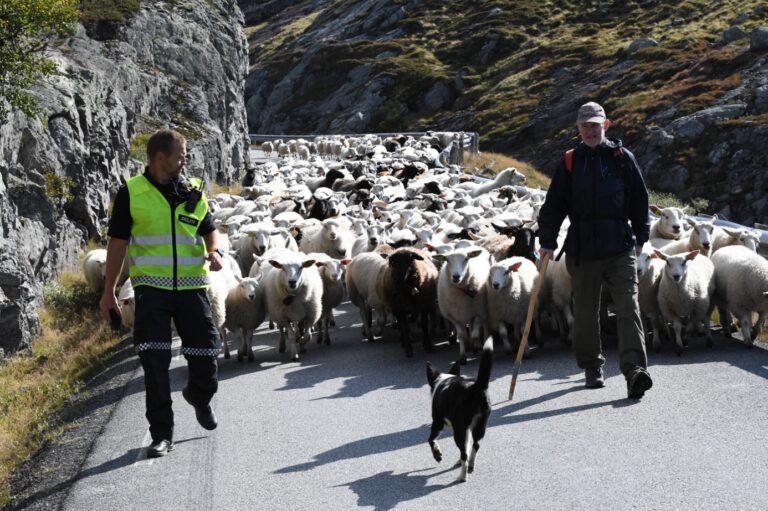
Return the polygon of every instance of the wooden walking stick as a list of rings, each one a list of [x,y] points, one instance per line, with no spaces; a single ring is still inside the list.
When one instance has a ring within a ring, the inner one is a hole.
[[[539,293],[543,283],[550,255],[548,252],[542,258],[538,277],[530,298],[527,313],[523,335],[521,341],[513,368],[512,377],[509,390],[508,399],[512,400],[521,363],[527,344],[537,299]]]

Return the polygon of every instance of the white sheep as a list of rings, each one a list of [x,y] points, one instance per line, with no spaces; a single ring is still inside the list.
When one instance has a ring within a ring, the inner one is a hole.
[[[382,243],[386,235],[386,229],[381,225],[375,224],[365,226],[364,233],[356,237],[351,252],[352,257],[364,252],[369,252],[374,250],[378,245]]]
[[[699,251],[694,251],[683,254],[669,256],[655,248],[655,255],[665,261],[665,267],[659,285],[658,301],[660,310],[665,321],[672,323],[675,334],[676,345],[675,350],[678,355],[682,355],[683,345],[682,334],[683,318],[688,318],[687,333],[691,332],[694,328],[701,328],[703,322],[707,321],[705,331],[707,338],[707,346],[711,348],[712,342],[711,332],[708,327],[708,316],[710,300],[714,290],[714,267],[710,259],[703,256],[699,257]]]
[[[135,321],[135,293],[130,278],[125,280],[119,291],[117,298],[120,308],[122,325],[128,329],[132,329]]]
[[[573,342],[573,329],[574,317],[571,297],[572,293],[572,279],[565,262],[565,257],[558,260],[552,259],[548,265],[538,303],[541,309],[549,309],[557,325],[561,342],[568,344]]]
[[[489,328],[500,335],[508,353],[512,353],[513,345],[509,339],[510,332],[516,346],[521,341],[531,294],[538,276],[538,272],[534,263],[525,258],[516,256],[505,259],[490,266],[487,289],[487,315]]]
[[[333,319],[333,309],[341,304],[344,293],[344,267],[350,264],[351,259],[338,260],[330,257],[326,254],[322,253],[312,253],[307,255],[307,257],[316,261],[316,265],[319,269],[320,276],[323,284],[322,303],[322,312],[320,320],[318,323],[318,335],[317,340],[318,344],[330,345],[329,327]]]
[[[387,267],[387,261],[377,252],[364,252],[354,257],[347,267],[345,280],[350,301],[359,309],[362,321],[363,335],[370,341],[374,341],[374,334],[371,328],[371,309],[376,310],[378,330],[375,335],[381,335],[386,317],[386,312],[384,297],[379,295],[377,285],[378,275]]]
[[[213,321],[220,335],[220,339],[224,342],[225,336],[224,326],[226,319],[226,300],[229,293],[227,269],[225,267],[218,271],[213,271],[209,273],[209,285],[206,290],[210,304]]]
[[[354,236],[349,228],[340,219],[334,218],[324,219],[321,224],[309,225],[303,229],[303,235],[299,245],[300,251],[306,254],[314,252],[321,252],[326,254],[333,258],[343,259],[350,258],[352,246],[354,242]]]
[[[746,247],[756,253],[760,242],[760,236],[754,231],[750,229],[742,228],[736,229],[716,227],[713,236],[714,240],[712,250],[714,252],[726,246],[737,245],[741,245]]]
[[[686,218],[687,223],[692,227],[691,231],[682,236],[678,239],[672,240],[661,238],[654,238],[649,241],[654,248],[662,249],[665,254],[672,255],[698,250],[702,255],[710,257],[713,244],[714,221],[718,218],[715,216],[712,220],[704,221],[698,221],[691,218]]]
[[[223,326],[229,331],[239,332],[237,361],[241,363],[246,355],[249,361],[253,361],[252,342],[253,333],[265,319],[266,311],[262,289],[258,278],[246,277],[247,278],[237,277],[237,286],[230,290],[225,300],[226,312],[226,318]],[[224,358],[230,358],[229,345],[225,336],[222,340],[224,344]]]
[[[658,292],[661,279],[666,264],[646,245],[636,261],[638,277],[638,300],[641,316],[646,319],[646,324],[650,325],[652,334],[652,344],[655,350],[659,352],[661,342],[660,329],[662,325],[661,316],[658,300]]]
[[[685,217],[685,213],[683,209],[674,207],[667,207],[662,209],[652,204],[649,209],[655,214],[660,217],[652,223],[650,231],[650,239],[662,238],[667,239],[679,239],[684,232],[683,221]]]
[[[722,248],[712,255],[715,277],[715,303],[720,310],[721,320],[726,336],[731,337],[730,314],[733,313],[740,322],[743,342],[750,347],[759,334],[768,313],[768,261],[746,247],[736,245]],[[753,330],[752,316],[754,312],[758,312],[758,319]]]
[[[270,158],[272,153],[274,150],[273,144],[272,143],[268,141],[264,141],[261,145],[261,150],[265,155],[268,158]]]
[[[496,176],[495,179],[481,184],[473,182],[466,182],[456,186],[460,189],[467,190],[472,198],[475,198],[490,191],[503,186],[513,186],[522,185],[525,181],[525,176],[516,169],[512,167],[500,171]]]
[[[290,252],[267,261],[274,269],[265,274],[263,278],[266,305],[270,319],[282,332],[286,330],[291,338],[290,360],[298,362],[300,346],[302,353],[309,336],[309,330],[320,318],[322,311],[323,284],[314,260],[306,258],[304,254]]]
[[[107,253],[106,249],[95,249],[88,252],[85,257],[83,263],[83,271],[86,282],[89,288],[96,293],[100,293],[104,288],[104,281],[106,274],[106,265]]]
[[[473,349],[477,350],[482,333],[481,329],[485,326],[487,314],[486,297],[486,288],[490,266],[490,254],[482,248],[476,247],[459,248],[445,255],[440,254],[433,256],[444,263],[440,269],[438,280],[438,304],[441,315],[452,324],[456,332],[459,343],[460,355],[459,359],[461,364],[466,364],[466,341],[469,337],[473,342]]]

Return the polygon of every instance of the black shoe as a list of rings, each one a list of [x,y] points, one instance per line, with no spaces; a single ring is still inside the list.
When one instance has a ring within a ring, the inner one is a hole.
[[[182,395],[187,402],[195,409],[196,418],[201,427],[207,430],[214,430],[217,426],[217,419],[210,405],[200,406],[194,403],[188,395],[188,389],[185,387],[182,391]]]
[[[585,380],[586,378],[585,387],[588,388],[601,388],[605,386],[605,382],[602,367],[595,367],[593,368],[587,368],[585,371]]]
[[[166,456],[166,455],[175,448],[174,443],[169,440],[164,439],[157,441],[153,442],[147,449],[147,458],[157,458]]]
[[[638,369],[627,379],[628,399],[639,399],[643,397],[644,393],[652,387],[652,380],[648,372],[643,369]]]

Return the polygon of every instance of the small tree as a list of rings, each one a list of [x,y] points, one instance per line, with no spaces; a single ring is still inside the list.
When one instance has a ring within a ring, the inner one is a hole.
[[[52,37],[71,34],[78,17],[77,0],[0,0],[0,122],[5,122],[11,109],[16,108],[28,115],[34,114],[37,106],[35,98],[29,93],[28,88],[44,77],[57,72],[57,64],[46,57],[45,51],[49,42]]]

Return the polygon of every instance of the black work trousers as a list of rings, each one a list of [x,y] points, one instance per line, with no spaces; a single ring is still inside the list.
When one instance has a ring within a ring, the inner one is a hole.
[[[171,359],[171,320],[173,320],[182,342],[182,351],[188,363],[188,394],[195,404],[203,406],[208,404],[218,388],[217,373],[217,356],[220,350],[220,341],[218,331],[213,320],[210,304],[205,289],[173,291],[146,286],[138,286],[135,291],[136,304],[134,334],[134,344],[139,356],[145,375],[146,405],[146,416],[153,441],[173,440],[173,417],[169,370]]]

